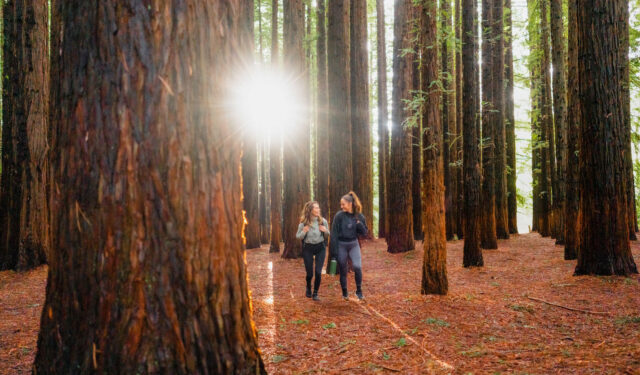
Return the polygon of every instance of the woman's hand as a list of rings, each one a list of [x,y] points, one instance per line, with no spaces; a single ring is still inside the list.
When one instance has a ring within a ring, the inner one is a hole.
[[[309,225],[305,225],[302,230],[303,230],[304,233],[306,233],[310,230],[310,226]]]
[[[324,225],[320,225],[319,228],[320,231],[324,233],[328,232],[327,231],[327,229]]]

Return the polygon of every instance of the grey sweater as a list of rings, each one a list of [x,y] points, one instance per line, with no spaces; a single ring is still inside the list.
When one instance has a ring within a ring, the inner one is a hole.
[[[304,223],[299,224],[296,236],[297,239],[302,240],[304,237],[304,242],[310,244],[318,244],[324,241],[323,233],[319,229],[318,221],[317,218],[313,218],[308,232],[304,233],[303,229],[304,227]],[[329,237],[329,229],[327,221],[323,217],[322,225],[324,225],[327,230],[324,234]]]

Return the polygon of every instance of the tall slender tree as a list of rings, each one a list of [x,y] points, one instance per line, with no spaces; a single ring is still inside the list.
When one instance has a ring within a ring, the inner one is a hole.
[[[551,75],[550,71],[551,64],[550,53],[551,55],[550,42],[551,36],[549,24],[549,0],[538,0],[540,5],[540,23],[541,41],[540,45],[542,58],[541,75],[540,100],[543,154],[543,169],[542,178],[545,180],[543,186],[547,186],[543,190],[543,209],[544,215],[540,232],[543,237],[555,235],[553,231],[553,217],[552,206],[553,196],[557,183],[555,173],[555,151],[553,110],[552,103]]]
[[[48,104],[49,100],[48,15],[48,2],[44,0],[10,0],[3,4],[3,78],[2,171],[0,190],[0,270],[11,269],[23,270],[37,266],[45,262],[51,247],[49,219],[49,154]]]
[[[53,160],[57,186],[53,200],[59,219],[54,236],[56,250],[51,255],[47,290],[34,366],[34,373],[266,373],[258,350],[249,297],[242,239],[242,206],[240,164],[241,142],[227,106],[208,104],[227,102],[229,80],[239,63],[238,51],[247,38],[239,39],[243,26],[241,9],[249,8],[243,0],[218,3],[197,0],[191,8],[168,2],[156,3],[153,10],[158,22],[174,32],[167,34],[150,22],[145,1],[130,2],[135,12],[115,1],[90,2],[79,0],[54,2],[66,28],[60,54],[52,54],[54,59],[65,58],[51,89],[62,99],[56,121],[59,137]],[[147,46],[142,55],[139,46]]]
[[[577,10],[578,63],[580,112],[580,172],[581,238],[575,274],[626,275],[638,272],[630,250],[625,165],[625,155],[623,73],[618,64],[627,62],[628,57],[622,58],[620,53],[615,53],[622,47],[624,38],[621,34],[625,31],[618,20],[625,17],[628,2],[620,0],[597,0],[590,2],[581,3]]]
[[[388,124],[387,81],[387,74],[385,26],[385,21],[384,0],[376,0],[376,13],[377,17],[376,21],[377,49],[377,79],[378,133],[378,158],[379,212],[379,237],[383,238],[386,237],[388,224],[387,219],[387,192],[388,188],[387,183],[387,178],[389,166],[389,143]]]
[[[310,126],[306,111],[297,108],[299,120],[288,129],[287,136],[288,140],[283,143],[283,179],[284,193],[283,197],[284,237],[284,243],[283,258],[297,258],[301,256],[301,243],[295,236],[301,210],[305,202],[310,199],[310,176],[309,172],[310,162],[309,142]],[[305,14],[302,0],[284,0],[283,4],[284,8],[283,20],[284,42],[283,47],[285,68],[295,79],[294,83],[300,90],[304,92],[307,86],[305,73],[306,67],[305,51],[303,43],[305,30],[304,28]],[[300,97],[306,97],[305,93],[300,93]]]
[[[261,149],[260,156],[260,199],[259,203],[260,209],[260,230],[261,244],[270,244],[270,229],[268,205],[269,166],[268,159],[269,152],[268,143],[263,141],[259,144]]]
[[[580,238],[579,211],[580,205],[579,192],[579,159],[580,105],[578,89],[578,33],[577,16],[578,0],[568,0],[568,57],[567,62],[568,66],[567,89],[567,164],[565,218],[565,239],[564,260],[570,260],[577,259]]]
[[[496,184],[495,161],[496,108],[494,98],[493,82],[498,78],[493,76],[495,63],[493,49],[495,42],[492,38],[493,9],[493,0],[482,0],[482,117],[482,163],[483,167],[482,178],[482,248],[487,249],[497,249],[496,222],[496,199],[495,188]]]
[[[332,217],[339,211],[339,201],[341,197],[353,188],[352,154],[350,96],[350,32],[349,1],[337,0],[328,0],[327,56],[328,60],[329,122],[329,167],[332,172],[330,176],[329,199],[330,216]]]
[[[421,78],[422,92],[425,97],[422,108],[422,117],[424,125],[423,141],[424,165],[422,173],[422,180],[424,187],[422,191],[424,240],[423,242],[424,256],[421,289],[421,294],[446,294],[448,290],[448,284],[446,266],[446,235],[444,187],[443,129],[440,123],[441,119],[440,103],[442,94],[438,84],[431,85],[440,78],[440,71],[438,61],[438,38],[437,19],[438,13],[437,0],[423,0],[421,5],[420,26],[422,39],[421,44]]]
[[[422,215],[423,209],[422,205],[421,192],[422,171],[423,167],[422,158],[422,144],[423,120],[420,108],[412,104],[411,106],[411,119],[407,123],[412,123],[411,132],[412,141],[411,148],[411,162],[412,174],[411,181],[412,203],[413,227],[414,239],[419,240],[423,240]],[[420,24],[422,8],[422,3],[417,4],[414,2],[412,22],[412,32],[415,36],[413,49],[415,53],[412,65],[412,83],[410,91],[413,101],[419,101],[421,97],[421,91],[420,62],[421,44],[422,36],[420,32]]]
[[[367,43],[367,0],[350,0],[350,57],[351,93],[351,112],[353,167],[353,188],[357,193],[363,205],[363,213],[368,224],[373,222],[373,171],[371,141],[371,128],[369,114],[369,87],[368,76],[369,72]]]
[[[478,112],[479,108],[477,89],[479,75],[477,66],[478,52],[478,22],[477,7],[474,0],[462,0],[462,32],[463,103],[467,104],[463,106],[463,138],[464,148],[463,152],[464,206],[464,238],[463,261],[464,267],[483,266],[482,252],[480,247],[481,235],[481,196],[480,185],[481,181],[479,140],[477,130],[480,117]]]
[[[515,133],[514,87],[513,39],[512,26],[512,6],[511,0],[504,0],[505,24],[504,30],[505,34],[504,42],[505,54],[505,91],[504,95],[505,114],[504,119],[505,123],[506,143],[507,177],[508,212],[509,228],[509,233],[514,234],[518,233],[517,218],[517,191],[516,187],[517,175],[516,156]]]
[[[317,131],[316,135],[317,183],[317,194],[315,199],[319,202],[323,215],[329,215],[329,138],[328,119],[327,54],[327,48],[326,13],[325,0],[317,0],[316,17],[316,28],[317,38],[316,42],[317,56],[317,110],[316,125]]]
[[[279,131],[275,131],[270,134],[270,181],[271,187],[270,191],[271,199],[270,220],[271,224],[270,245],[270,252],[279,252],[282,235],[282,137]],[[278,18],[278,0],[272,0],[271,37],[271,62],[272,68],[276,68],[279,64]]]
[[[412,134],[411,127],[406,125],[411,114],[406,106],[406,102],[412,99],[411,90],[413,79],[413,62],[415,58],[415,53],[406,53],[414,50],[412,30],[414,23],[415,12],[411,0],[397,0],[394,5],[393,83],[390,167],[388,185],[388,218],[389,226],[386,239],[389,252],[394,253],[409,251],[415,248],[413,228],[412,201]]]
[[[464,186],[463,150],[463,107],[462,103],[463,95],[463,75],[462,52],[462,17],[461,0],[455,0],[455,22],[454,20],[456,47],[455,49],[456,83],[456,116],[457,130],[455,146],[455,158],[457,169],[457,180],[458,184],[457,191],[457,213],[456,217],[457,223],[457,235],[460,240],[464,237]]]
[[[246,222],[244,233],[247,249],[259,248],[261,244],[260,239],[259,185],[258,170],[258,153],[257,140],[251,130],[253,124],[244,124],[242,161],[242,178],[243,204]],[[254,0],[246,0],[249,8],[244,14],[247,18],[246,23],[247,32],[250,33],[248,47],[244,54],[244,66],[252,69],[254,62]]]
[[[493,122],[494,143],[495,203],[496,236],[500,239],[509,239],[507,191],[507,181],[506,150],[505,115],[504,86],[505,70],[504,47],[504,23],[503,0],[492,0],[492,17],[491,36],[493,45],[492,48],[492,78],[491,85],[493,104],[492,118]]]

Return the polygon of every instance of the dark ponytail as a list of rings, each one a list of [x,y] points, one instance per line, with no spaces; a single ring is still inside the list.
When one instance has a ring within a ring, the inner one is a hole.
[[[351,191],[350,192],[342,197],[345,201],[352,203],[353,212],[354,214],[361,213],[362,211],[362,205],[358,197],[355,192]]]

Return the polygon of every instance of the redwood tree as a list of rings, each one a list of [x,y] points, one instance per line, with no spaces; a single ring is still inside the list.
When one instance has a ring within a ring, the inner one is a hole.
[[[94,373],[265,373],[252,320],[242,239],[241,141],[228,107],[211,103],[226,103],[233,68],[240,66],[238,55],[243,13],[236,10],[247,8],[245,1],[210,2],[197,0],[191,8],[168,2],[156,4],[150,19],[146,2],[132,1],[128,8],[115,1],[88,2],[83,0],[56,1],[65,29],[61,55],[52,54],[52,58],[65,60],[51,83],[61,99],[55,121],[60,135],[52,162],[55,170],[54,206],[59,218],[54,235],[55,250],[51,255],[45,304],[43,308],[34,373],[43,374]]]
[[[376,0],[376,10],[377,18],[376,22],[377,40],[377,77],[378,133],[378,168],[379,200],[379,237],[382,238],[386,237],[387,230],[388,225],[387,220],[387,178],[389,166],[389,143],[388,124],[387,81],[387,72],[385,30],[385,23],[384,0]]]
[[[260,237],[261,244],[269,244],[270,229],[268,203],[269,168],[268,157],[269,153],[268,146],[268,142],[261,142],[260,181],[260,199],[259,203],[260,209]]]
[[[422,114],[419,108],[412,108],[411,117],[415,123],[411,128],[411,167],[412,171],[411,182],[412,201],[413,231],[415,240],[422,240],[423,236],[422,219],[423,211],[421,195],[422,166],[422,133],[423,129],[422,122]],[[415,100],[421,96],[420,92],[421,88],[420,79],[420,62],[417,51],[413,61],[412,84],[410,91],[412,96],[412,100]],[[421,15],[422,5],[414,6],[414,13],[413,22],[419,22]],[[413,46],[416,51],[421,50],[420,41],[423,36],[415,37],[417,43]],[[415,28],[420,27],[419,24],[412,26]]]
[[[48,140],[49,67],[48,46],[48,2],[44,0],[11,0],[3,3],[3,83],[2,172],[0,188],[0,270],[11,269],[25,270],[46,262],[51,245],[49,218],[49,183],[50,176]]]
[[[368,223],[373,223],[373,171],[371,141],[371,129],[369,121],[369,90],[368,77],[369,73],[367,43],[367,0],[350,0],[350,64],[351,86],[351,115],[353,164],[352,168],[353,174],[353,189],[358,195],[363,205],[363,213]]]
[[[625,61],[617,52],[621,46],[624,29],[617,20],[624,18],[628,2],[620,0],[596,0],[582,3],[577,10],[578,65],[580,112],[580,172],[581,238],[575,274],[622,275],[638,272],[630,250],[625,165],[623,75],[618,64]]]
[[[457,212],[456,216],[457,226],[457,235],[460,240],[464,237],[464,196],[463,159],[463,108],[462,102],[463,94],[463,83],[462,44],[462,17],[461,0],[455,0],[455,19],[454,23],[456,40],[455,58],[456,74],[456,119],[457,129],[455,147],[455,155],[457,178]]]
[[[504,96],[506,145],[507,179],[507,189],[509,233],[514,234],[518,233],[517,220],[517,191],[516,187],[517,175],[516,156],[515,133],[514,87],[513,39],[512,32],[512,11],[511,0],[505,0],[504,4],[505,10],[504,46],[505,50],[505,89]]]
[[[283,258],[298,258],[302,255],[301,242],[295,236],[302,208],[310,198],[309,149],[309,139],[310,129],[307,115],[301,111],[298,116],[299,120],[288,129],[286,135],[287,141],[283,143],[283,166],[284,170],[283,179],[284,193],[283,197],[284,235],[284,245]],[[284,23],[284,43],[283,47],[285,68],[295,79],[294,84],[304,90],[306,77],[305,73],[306,67],[305,51],[303,45],[305,31],[304,26],[305,13],[302,0],[284,0]],[[305,98],[307,94],[301,93],[300,97]]]
[[[393,80],[390,167],[388,184],[388,218],[389,226],[386,239],[389,252],[394,253],[409,251],[415,248],[413,228],[412,201],[412,138],[411,127],[407,126],[407,120],[411,114],[405,103],[412,99],[411,90],[412,84],[414,53],[405,53],[415,47],[412,41],[413,35],[412,30],[415,13],[411,0],[397,0],[394,5]]]
[[[448,290],[448,284],[446,268],[446,236],[444,186],[443,133],[441,123],[440,102],[442,93],[438,85],[431,85],[439,79],[440,72],[438,58],[437,0],[423,0],[420,14],[422,40],[421,47],[421,72],[422,92],[425,97],[422,108],[422,117],[424,125],[423,142],[424,167],[422,173],[423,188],[422,193],[422,200],[424,209],[422,213],[424,239],[423,243],[424,255],[421,289],[421,294],[446,294]]]
[[[270,194],[271,198],[270,217],[271,226],[270,241],[270,252],[279,252],[282,235],[282,140],[280,132],[273,132],[270,135],[270,162],[269,166],[270,172]],[[271,64],[275,69],[279,64],[278,20],[278,0],[272,0],[271,37]]]
[[[350,54],[349,41],[350,29],[349,24],[349,3],[342,0],[328,0],[327,54],[328,64],[329,119],[329,169],[331,173],[329,180],[329,214],[331,219],[338,212],[340,198],[349,191],[353,189],[351,126],[350,95],[350,67],[349,58]]]
[[[578,152],[579,148],[580,116],[580,103],[578,95],[578,55],[577,16],[578,0],[568,0],[568,55],[567,100],[568,104],[567,111],[567,167],[565,218],[565,241],[564,260],[570,260],[577,259],[580,238],[579,211],[580,206],[579,193],[579,157]]]
[[[477,89],[479,76],[477,63],[478,55],[478,23],[477,8],[474,0],[462,0],[462,57],[463,79],[463,124],[463,138],[464,148],[463,152],[464,206],[464,244],[463,263],[464,267],[483,266],[482,252],[480,247],[481,233],[481,202],[480,185],[481,181],[480,174],[480,154],[478,134],[479,108]]]
[[[329,215],[329,140],[328,117],[328,98],[327,75],[327,44],[325,18],[326,20],[325,4],[325,0],[317,0],[316,18],[317,18],[316,26],[317,38],[316,42],[317,54],[317,104],[316,131],[317,183],[316,191],[317,195],[315,198],[319,203],[323,215]]]
[[[555,235],[553,231],[553,215],[551,207],[557,184],[555,173],[555,158],[554,125],[552,101],[552,95],[550,71],[551,62],[550,57],[550,36],[548,0],[538,0],[540,5],[540,45],[542,58],[540,71],[541,77],[540,95],[541,127],[543,149],[542,168],[543,188],[542,193],[543,215],[540,233],[543,237]]]

